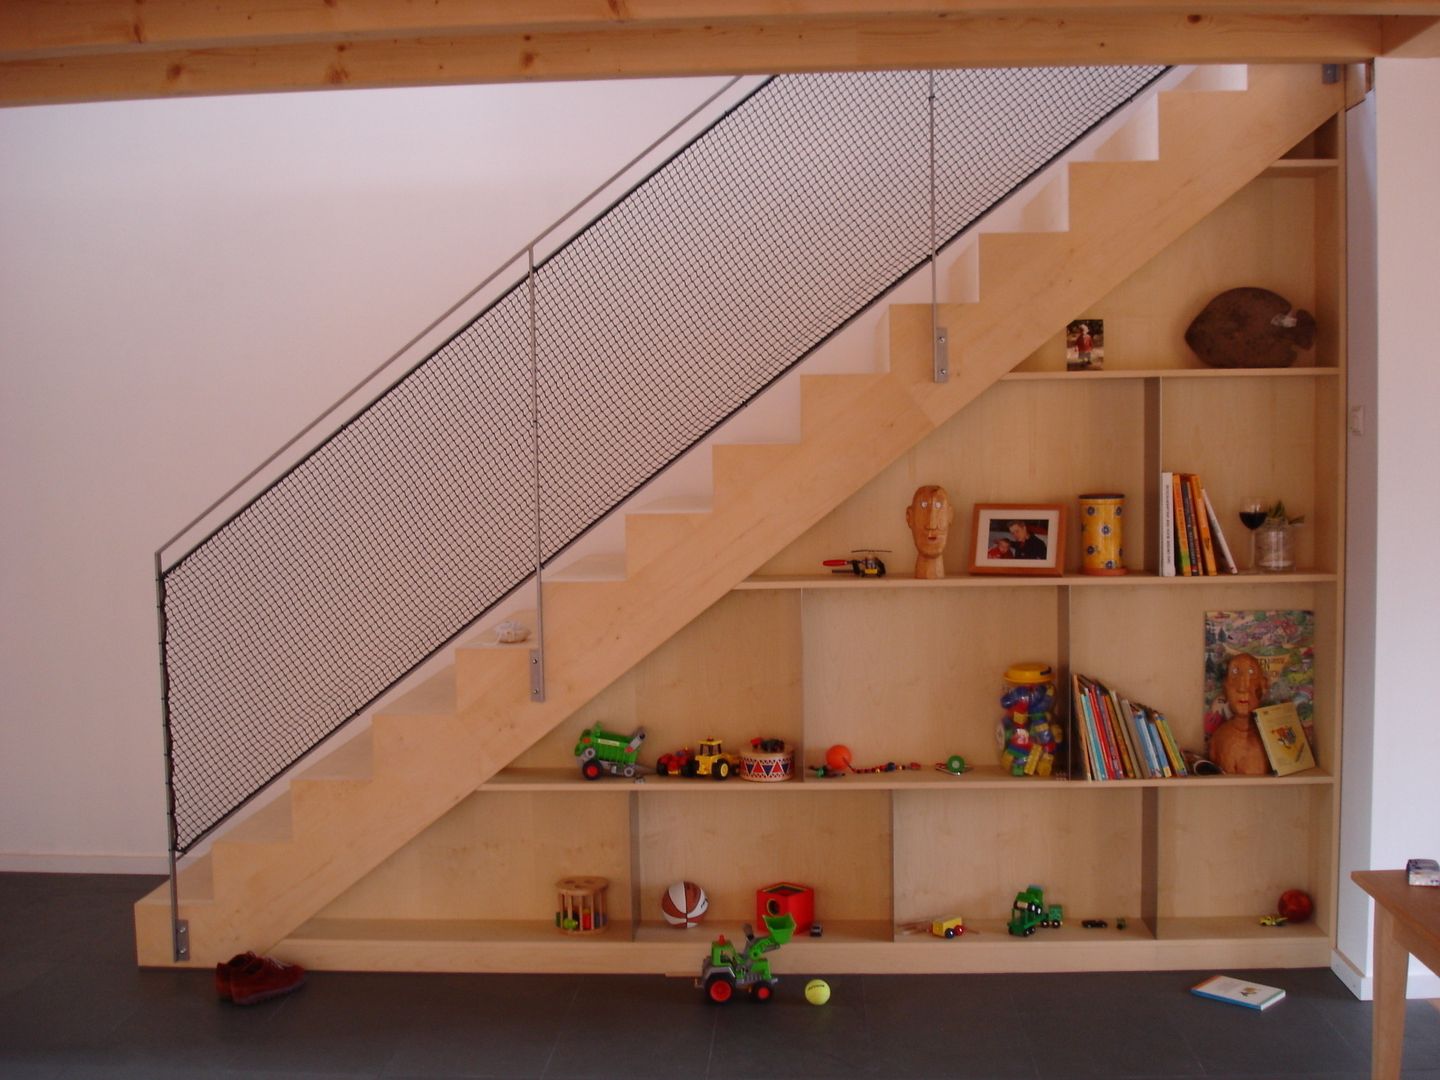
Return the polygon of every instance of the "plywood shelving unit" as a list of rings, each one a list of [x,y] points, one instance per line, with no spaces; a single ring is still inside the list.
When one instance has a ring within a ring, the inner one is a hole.
[[[1105,372],[1066,374],[1060,334],[763,568],[290,938],[299,955],[379,968],[692,972],[712,935],[754,920],[754,890],[779,879],[814,886],[824,938],[796,940],[777,955],[781,972],[1050,970],[1326,965],[1334,929],[1342,663],[1344,460],[1343,117],[1335,119],[1083,315],[1106,320]],[[994,736],[1003,671],[1016,662],[1039,660],[1092,675],[1166,712],[1183,746],[1201,747],[1205,611],[1294,607],[1315,611],[1317,770],[1289,777],[1094,782],[1002,776]],[[1062,503],[1089,489],[1127,494],[1127,577],[1081,576],[1073,520],[1064,577],[968,577],[970,510],[978,502]],[[642,761],[713,735],[736,751],[754,736],[783,737],[811,764],[834,742],[850,745],[858,764],[920,761],[923,771],[761,784],[672,779],[581,781],[571,748],[590,723],[649,731]],[[1200,473],[1238,554],[1248,548],[1236,513],[1245,493],[1277,498],[1304,515],[1297,573],[1182,580],[1157,576],[1156,497],[1161,469]],[[1319,342],[1293,369],[1220,371],[1202,367],[1183,344],[1184,327],[1215,293],[1241,284],[1266,286],[1317,315]],[[943,483],[958,508],[943,582],[909,580],[913,548],[902,512],[919,483]],[[564,939],[550,923],[556,879],[580,873],[610,878],[610,931],[584,940]],[[1016,890],[1034,881],[1067,909],[1068,926],[1012,940],[1003,925]],[[660,891],[679,878],[701,882],[712,901],[705,928],[687,933],[662,924]],[[821,573],[821,561],[863,547],[890,549],[891,575],[877,582]],[[1283,889],[1299,887],[1317,900],[1312,923],[1275,928],[1257,925]],[[959,913],[976,932],[952,943],[907,931],[908,923]],[[958,778],[930,767],[955,752],[980,766]],[[1080,929],[1084,917],[1109,919],[1109,930]]]

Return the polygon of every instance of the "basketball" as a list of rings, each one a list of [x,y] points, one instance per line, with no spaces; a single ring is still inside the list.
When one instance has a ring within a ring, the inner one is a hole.
[[[824,980],[816,978],[809,981],[805,987],[805,996],[808,1002],[817,1006],[826,1004],[830,997],[830,988]]]
[[[703,888],[693,882],[685,881],[671,884],[661,896],[661,910],[666,921],[671,925],[678,928],[690,928],[699,924],[708,909],[708,898]]]

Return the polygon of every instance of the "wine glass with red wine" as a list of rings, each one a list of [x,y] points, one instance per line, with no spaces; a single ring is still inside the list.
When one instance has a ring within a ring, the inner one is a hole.
[[[1265,521],[1268,516],[1265,501],[1262,497],[1244,496],[1240,503],[1239,517],[1243,525],[1249,530],[1250,540],[1250,555],[1249,568],[1250,572],[1255,572],[1256,547],[1255,532]]]

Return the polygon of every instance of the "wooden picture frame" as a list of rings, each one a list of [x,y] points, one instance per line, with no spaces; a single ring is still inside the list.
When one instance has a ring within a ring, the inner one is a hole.
[[[971,532],[972,556],[969,569],[972,574],[1030,575],[1062,575],[1064,570],[1065,510],[1059,504],[976,504]]]

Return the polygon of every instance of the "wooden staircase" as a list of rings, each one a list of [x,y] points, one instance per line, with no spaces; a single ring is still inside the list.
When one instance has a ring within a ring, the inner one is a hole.
[[[218,836],[208,854],[190,861],[180,876],[181,915],[189,924],[190,965],[207,966],[248,948],[267,952],[677,632],[1046,341],[1075,314],[1102,297],[1343,107],[1342,88],[1323,83],[1319,66],[1251,68],[1245,91],[1166,91],[1159,99],[1160,155],[1155,161],[1078,163],[1068,166],[1069,228],[1063,232],[983,235],[979,243],[980,300],[942,310],[951,343],[952,376],[944,385],[931,381],[929,307],[899,304],[890,310],[890,368],[884,374],[803,376],[801,434],[798,443],[717,446],[714,451],[714,499],[708,511],[687,505],[627,517],[623,580],[546,582],[545,588],[547,701],[529,702],[528,647],[459,647],[452,665],[376,715],[372,727],[293,779],[284,796]],[[136,905],[137,955],[143,965],[173,965],[167,886]]]

